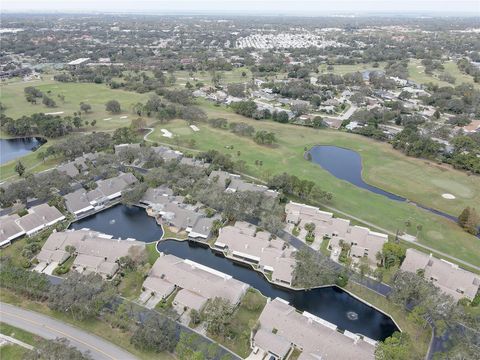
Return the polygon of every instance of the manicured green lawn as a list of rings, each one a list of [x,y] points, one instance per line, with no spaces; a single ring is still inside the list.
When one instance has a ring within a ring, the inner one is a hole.
[[[156,243],[151,243],[146,245],[146,248],[148,256],[148,262],[152,265],[153,265],[159,256],[159,254],[157,250],[156,249]]]
[[[317,165],[303,159],[304,149],[319,144],[342,146],[359,152],[362,156],[365,180],[371,184],[400,195],[422,204],[457,216],[465,206],[477,206],[480,201],[480,182],[478,176],[469,176],[461,172],[423,160],[407,157],[391,148],[389,144],[377,142],[361,136],[330,130],[316,130],[299,126],[280,124],[269,121],[256,121],[233,113],[223,107],[217,107],[207,102],[200,102],[201,107],[208,113],[209,117],[223,117],[231,121],[242,121],[250,124],[258,130],[266,130],[275,132],[279,142],[272,147],[258,145],[249,138],[236,136],[228,131],[212,128],[205,124],[197,124],[201,131],[193,132],[184,121],[178,120],[157,126],[148,139],[177,146],[189,147],[189,139],[195,139],[194,151],[215,149],[231,155],[234,160],[240,159],[246,161],[246,173],[264,179],[283,172],[294,174],[303,179],[315,181],[321,188],[334,194],[331,206],[391,231],[404,230],[413,235],[417,233],[416,226],[420,224],[422,228],[418,235],[420,242],[474,264],[480,265],[480,243],[478,239],[462,231],[455,223],[421,209],[411,204],[392,201],[380,195],[374,194],[343,181],[337,179]],[[166,128],[176,136],[172,140],[161,136],[160,128]],[[448,192],[456,196],[456,200],[445,200],[441,195]],[[405,223],[408,219],[412,225],[405,230]],[[255,165],[256,160],[262,160],[263,166]]]
[[[141,94],[119,90],[112,90],[104,84],[78,83],[61,83],[53,80],[53,75],[47,73],[42,80],[27,82],[20,81],[15,83],[4,84],[0,85],[0,100],[3,105],[7,107],[5,114],[15,119],[22,116],[40,112],[47,113],[63,112],[62,116],[71,115],[79,110],[80,103],[84,102],[92,105],[92,112],[81,117],[89,121],[96,119],[98,128],[112,129],[122,125],[129,125],[130,121],[133,116],[131,113],[131,108],[136,102],[148,100],[148,94]],[[24,95],[24,88],[28,86],[34,86],[54,100],[57,106],[54,108],[49,108],[43,105],[40,98],[37,105],[33,105],[27,102]],[[110,100],[116,100],[120,102],[123,112],[122,114],[111,115],[105,111],[105,103]],[[64,96],[64,102],[59,98],[58,95]],[[121,116],[129,116],[125,119],[120,119]],[[112,118],[112,120],[104,121],[105,118]]]
[[[9,344],[9,345],[0,346],[0,359],[11,360],[20,360],[24,359],[25,356],[29,350],[18,345],[13,344]]]
[[[38,342],[41,338],[31,333],[21,329],[2,322],[0,322],[0,333],[11,337],[33,346]]]

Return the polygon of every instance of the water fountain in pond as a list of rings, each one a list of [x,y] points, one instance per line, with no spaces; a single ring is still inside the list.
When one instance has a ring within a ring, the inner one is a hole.
[[[117,220],[113,219],[109,221],[109,224],[113,225],[113,223],[114,225],[116,221]]]
[[[358,320],[358,315],[357,313],[353,311],[349,311],[348,313],[347,311],[347,318],[352,321]]]

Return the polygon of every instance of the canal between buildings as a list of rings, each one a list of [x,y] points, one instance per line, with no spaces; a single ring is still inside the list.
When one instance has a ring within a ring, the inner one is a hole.
[[[37,137],[27,137],[23,138],[0,139],[0,164],[3,164],[21,157],[35,150],[42,145],[45,141],[44,139]]]
[[[211,249],[206,245],[188,241],[162,240],[157,245],[158,251],[177,256],[184,259],[188,259],[222,272],[248,284],[259,291],[264,295],[271,298],[279,297],[287,301],[299,311],[306,311],[337,325],[339,329],[361,334],[375,340],[382,340],[388,337],[398,329],[390,317],[364,303],[338,287],[332,286],[308,290],[292,290],[276,286],[267,281],[265,277],[248,266],[244,266],[233,262]],[[124,239],[129,238],[134,238],[140,241],[149,242],[160,240],[162,233],[161,228],[152,217],[148,216],[143,208],[117,205],[72,224],[70,229],[78,229],[87,228]]]

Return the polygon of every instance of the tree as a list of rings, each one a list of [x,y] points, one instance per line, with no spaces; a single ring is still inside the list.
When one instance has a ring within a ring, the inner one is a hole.
[[[233,312],[233,307],[229,301],[220,297],[216,297],[208,302],[203,311],[203,316],[208,332],[215,335],[226,334],[229,325],[231,321],[231,316]]]
[[[329,259],[325,257],[316,251],[313,251],[309,248],[305,247],[296,252],[295,259],[296,257],[296,265],[294,271],[293,278],[294,278],[293,282],[295,286],[303,287],[308,289],[324,285],[336,283],[335,282],[339,274],[334,263]]]
[[[406,249],[402,246],[393,242],[388,242],[383,245],[381,257],[381,261],[384,267],[387,268],[400,265],[404,258],[406,253]]]
[[[147,124],[146,120],[141,117],[134,119],[131,121],[131,126],[132,130],[137,131],[139,131],[143,129],[147,126]]]
[[[144,194],[148,188],[148,185],[144,183],[137,183],[133,188],[125,190],[122,193],[122,203],[128,206],[130,206],[137,205]]]
[[[81,102],[80,105],[80,111],[82,111],[86,114],[91,111],[92,108],[90,104],[85,103]]]
[[[27,352],[24,358],[26,360],[39,360],[58,359],[81,360],[88,360],[93,359],[88,352],[83,353],[74,347],[70,345],[68,340],[64,338],[58,338],[54,340],[44,340],[31,351]]]
[[[260,227],[273,234],[276,235],[284,228],[284,225],[282,220],[278,215],[270,213],[269,215],[263,216],[260,222]]]
[[[375,350],[375,360],[407,360],[411,359],[411,350],[412,344],[410,338],[408,334],[404,332],[394,332],[392,336],[389,337],[382,342],[379,342]]]
[[[48,305],[53,310],[64,312],[70,315],[76,320],[82,320],[92,318],[98,315],[104,306],[113,299],[115,292],[111,284],[106,282],[97,274],[91,274],[84,276],[77,272],[73,272],[66,280],[59,284],[52,286],[50,290]]]
[[[50,108],[56,107],[56,105],[55,101],[46,95],[43,95],[42,103],[46,106]]]
[[[174,350],[177,343],[177,326],[173,321],[155,312],[150,312],[144,320],[138,327],[133,334],[131,338],[131,343],[136,347],[142,350],[155,352],[157,353],[165,351],[169,351],[170,352]]]
[[[45,162],[45,160],[47,157],[47,155],[45,151],[38,151],[37,154],[37,159],[43,161],[41,162]]]
[[[82,119],[80,117],[76,116],[73,119],[73,124],[77,129],[81,127],[82,125]]]
[[[25,168],[21,161],[18,161],[15,166],[15,171],[20,177],[24,175],[26,169]]]
[[[117,114],[121,112],[121,107],[120,103],[116,100],[111,100],[106,103],[106,111],[107,111],[113,114]]]
[[[276,138],[275,133],[266,131],[267,130],[260,130],[262,131],[257,131],[254,136],[254,141],[259,144],[270,145],[276,142]]]
[[[467,207],[462,212],[459,216],[457,221],[460,226],[466,231],[474,235],[478,234],[478,228],[480,224],[480,218],[475,208]]]

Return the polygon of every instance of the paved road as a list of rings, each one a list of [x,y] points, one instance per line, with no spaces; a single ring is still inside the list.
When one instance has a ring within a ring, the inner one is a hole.
[[[64,338],[68,339],[71,344],[83,352],[89,351],[91,356],[95,359],[102,360],[132,360],[136,359],[134,356],[118,347],[94,335],[92,335],[77,328],[54,319],[45,315],[22,309],[12,305],[0,302],[0,317],[1,321],[11,325],[30,332],[47,339]]]

